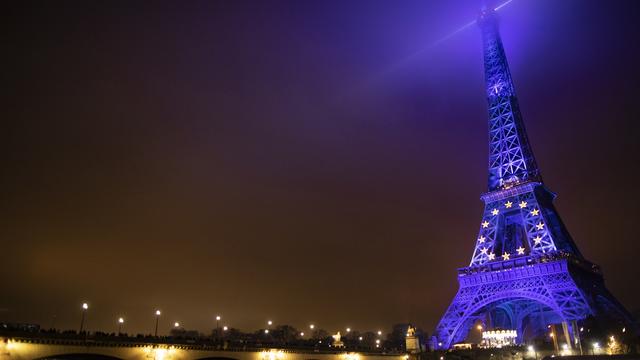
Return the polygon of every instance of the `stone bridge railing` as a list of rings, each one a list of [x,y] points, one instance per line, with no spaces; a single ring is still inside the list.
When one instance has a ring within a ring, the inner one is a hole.
[[[215,360],[408,360],[405,354],[364,353],[341,351],[322,351],[318,349],[280,349],[276,348],[252,349],[222,349],[218,347],[205,344],[178,344],[152,342],[84,340],[79,339],[0,337],[0,360],[54,360],[83,360],[87,359],[104,360],[199,360],[208,359]]]

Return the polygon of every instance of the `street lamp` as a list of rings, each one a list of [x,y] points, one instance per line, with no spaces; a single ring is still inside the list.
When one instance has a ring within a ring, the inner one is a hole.
[[[348,334],[351,330],[351,328],[349,327],[348,328],[347,326],[346,331]]]
[[[315,325],[314,324],[310,324],[309,327],[312,331],[315,327]]]
[[[154,336],[156,336],[157,338],[158,326],[159,318],[161,314],[161,312],[160,310],[156,310],[155,312],[156,318],[155,325],[155,329]]]
[[[175,328],[179,328],[180,327],[180,323],[179,322],[175,322],[174,325]]]
[[[228,330],[228,326],[223,326],[223,331],[227,331]]]
[[[79,332],[82,333],[84,328],[85,315],[88,309],[88,305],[86,302],[82,304],[82,312],[81,319],[80,328]]]
[[[123,316],[122,318],[121,316],[118,320],[118,335],[122,334],[121,333],[121,329],[124,322]]]
[[[270,320],[267,321],[268,326],[271,326],[273,322]]]
[[[382,335],[382,331],[380,330],[378,330],[377,333],[378,335]]]
[[[300,336],[303,337],[304,337],[304,332],[300,332]]]
[[[216,323],[216,329],[215,334],[216,340],[220,335],[219,321],[221,320],[221,316],[220,315],[216,315],[215,317]]]

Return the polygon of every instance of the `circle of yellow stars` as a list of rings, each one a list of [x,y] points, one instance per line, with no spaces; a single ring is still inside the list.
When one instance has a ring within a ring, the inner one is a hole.
[[[494,260],[497,256],[493,253],[488,253],[488,247],[484,247],[480,249],[481,254],[486,255],[489,261]],[[521,246],[516,249],[517,255],[524,255],[526,249]],[[522,200],[518,205],[520,209],[525,209],[528,205],[527,201]],[[544,230],[545,224],[541,221],[535,225],[537,230]],[[539,235],[533,238],[534,244],[537,245],[541,243],[542,237]],[[535,208],[530,211],[531,216],[538,216],[540,213],[539,209]],[[504,252],[501,256],[505,261],[510,259],[511,255],[509,252]],[[508,209],[513,207],[514,203],[511,201],[507,201],[503,206]],[[494,208],[491,212],[492,216],[496,216],[500,214],[500,210],[498,208]],[[490,222],[486,220],[481,223],[482,228],[489,228]],[[485,243],[486,239],[482,234],[478,239],[478,243]]]

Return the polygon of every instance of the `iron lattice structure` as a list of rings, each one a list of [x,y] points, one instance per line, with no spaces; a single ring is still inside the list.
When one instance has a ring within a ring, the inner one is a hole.
[[[432,340],[432,348],[447,349],[466,338],[472,325],[479,321],[492,327],[517,330],[519,343],[526,337],[546,335],[548,324],[564,323],[567,344],[575,340],[576,329],[571,327],[591,316],[605,318],[609,322],[636,329],[635,324],[629,314],[606,289],[598,267],[584,259],[566,229],[552,203],[555,195],[544,187],[524,126],[494,12],[488,9],[480,14],[478,23],[482,31],[484,54],[484,65],[489,121],[489,165],[488,192],[481,197],[486,204],[474,251],[469,266],[458,270],[459,290],[437,327]]]

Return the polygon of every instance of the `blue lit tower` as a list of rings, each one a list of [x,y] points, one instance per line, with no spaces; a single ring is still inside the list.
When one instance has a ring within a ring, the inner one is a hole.
[[[528,140],[499,32],[495,13],[491,10],[483,10],[477,20],[482,32],[484,55],[484,65],[489,121],[489,163],[488,192],[481,196],[485,207],[473,254],[469,266],[458,270],[459,290],[437,326],[432,340],[434,348],[445,349],[465,339],[472,325],[478,321],[490,328],[512,329],[517,331],[517,341],[548,334],[548,325],[560,325],[555,332],[558,340],[571,346],[579,346],[578,325],[589,317],[615,327],[636,329],[631,316],[607,290],[598,267],[584,259],[566,229],[552,203],[555,195],[545,187]]]

